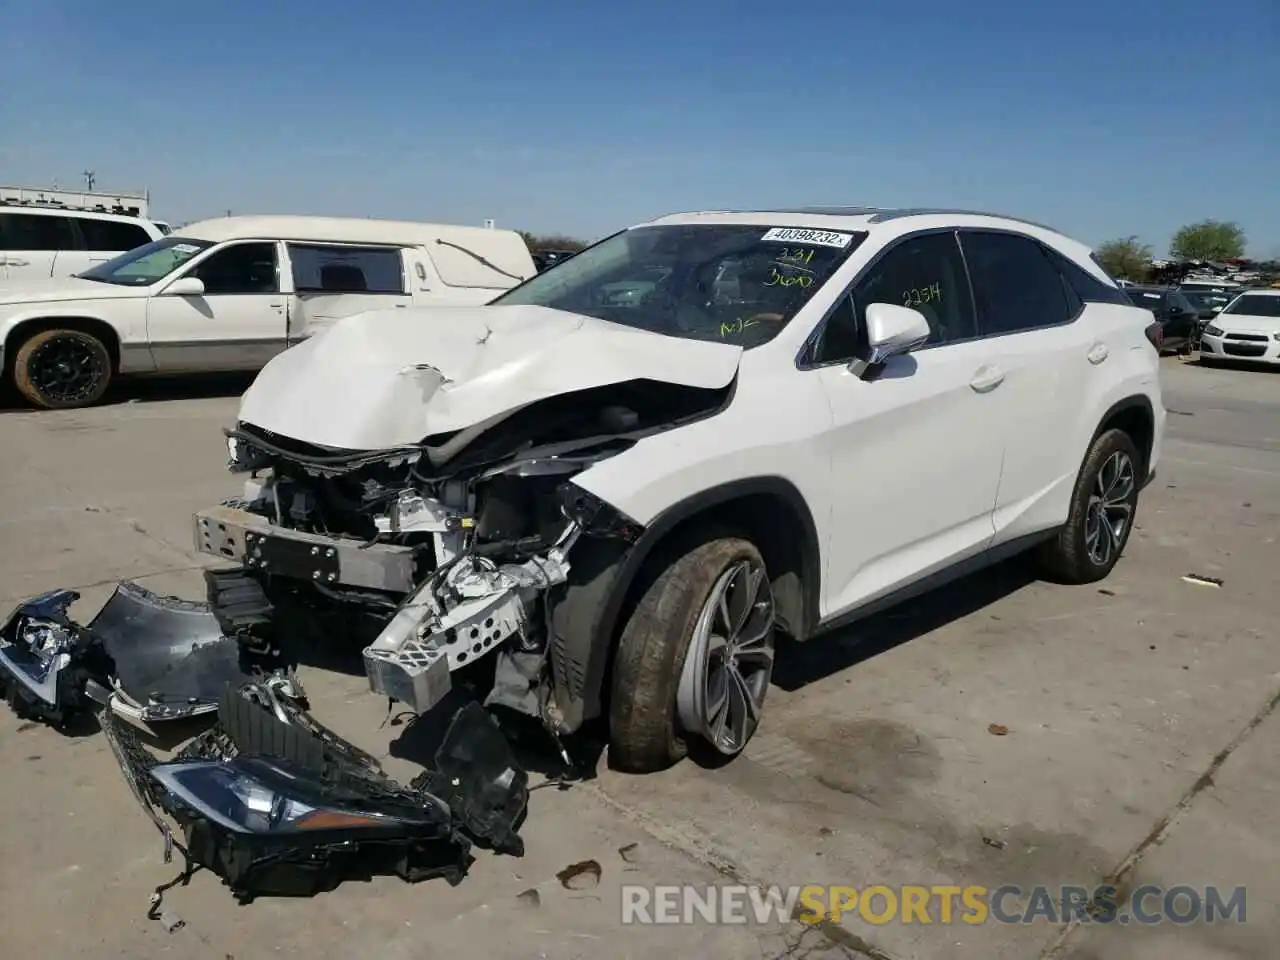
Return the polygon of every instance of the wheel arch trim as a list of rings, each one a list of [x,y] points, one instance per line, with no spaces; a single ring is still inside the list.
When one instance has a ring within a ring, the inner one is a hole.
[[[698,492],[662,510],[632,543],[587,538],[576,545],[570,559],[577,572],[551,611],[553,632],[549,645],[553,681],[554,723],[561,733],[570,733],[601,712],[602,695],[623,608],[656,549],[682,528],[685,523],[749,497],[766,496],[780,498],[799,521],[797,552],[799,592],[788,628],[799,640],[807,637],[817,623],[821,549],[812,512],[796,485],[782,476],[762,475],[727,482]]]

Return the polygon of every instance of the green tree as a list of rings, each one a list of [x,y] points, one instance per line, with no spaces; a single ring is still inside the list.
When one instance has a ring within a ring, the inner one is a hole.
[[[1246,246],[1246,237],[1239,225],[1234,222],[1209,219],[1184,226],[1174,235],[1170,248],[1172,257],[1182,260],[1202,260],[1217,261],[1242,257]]]
[[[582,250],[588,245],[584,242],[562,234],[539,236],[527,231],[519,231],[531,252],[538,252],[544,250],[563,250],[575,252]]]
[[[1135,235],[1129,237],[1108,241],[1100,245],[1095,252],[1099,261],[1112,277],[1136,281],[1144,278],[1152,259],[1152,250],[1149,245],[1141,243]]]

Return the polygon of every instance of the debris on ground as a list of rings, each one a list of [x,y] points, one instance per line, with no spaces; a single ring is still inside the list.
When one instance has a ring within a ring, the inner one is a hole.
[[[599,885],[602,874],[602,867],[596,860],[591,859],[572,864],[557,872],[556,876],[563,888],[571,890],[580,890],[591,889]]]
[[[387,776],[376,759],[320,725],[307,711],[305,696],[292,670],[278,665],[278,650],[247,645],[241,633],[263,619],[260,598],[237,581],[211,576],[208,603],[159,596],[134,583],[122,582],[94,619],[84,626],[69,618],[69,608],[81,596],[74,590],[55,590],[20,603],[0,628],[0,679],[10,704],[21,717],[63,727],[76,716],[95,714],[129,786],[163,837],[166,863],[176,847],[185,859],[182,884],[199,868],[216,873],[242,903],[263,895],[310,896],[333,888],[345,880],[389,873],[410,882],[439,877],[458,884],[473,862],[472,846],[521,857],[525,846],[518,832],[528,810],[529,778],[488,708],[471,700],[454,715],[430,768],[406,786]],[[140,735],[158,721],[207,716],[214,724],[165,762],[148,751]],[[184,925],[178,916],[161,908],[162,887],[154,895],[147,915],[172,933]],[[600,866],[589,861],[574,868],[599,879]]]
[[[994,736],[1006,736],[1009,732],[1009,728],[1005,725],[997,723],[990,723],[987,729],[988,733]]]
[[[1222,579],[1191,573],[1180,578],[1185,582],[1192,584],[1212,587],[1217,588],[1222,586],[1224,582]]]
[[[94,620],[83,626],[70,619],[68,609],[81,595],[73,590],[55,590],[22,602],[0,628],[0,682],[4,682],[9,703],[19,715],[60,726],[108,701],[115,711],[140,726],[215,713],[223,686],[269,675],[280,695],[299,700],[304,696],[293,672],[274,667],[265,660],[251,663],[236,639],[225,634],[208,604],[159,596],[132,582],[121,582]]]
[[[996,838],[986,836],[982,836],[982,841],[985,845],[993,848],[999,850],[1005,849],[1007,845],[1006,841]]]
[[[406,787],[385,774],[376,759],[320,725],[294,701],[281,698],[264,682],[252,681],[238,688],[226,684],[217,707],[217,723],[164,763],[144,748],[137,730],[107,708],[101,724],[129,786],[164,838],[166,861],[176,846],[186,861],[186,874],[202,868],[217,874],[242,904],[261,896],[310,896],[333,889],[345,880],[392,874],[412,883],[439,877],[452,885],[460,882],[473,862],[472,843],[519,854],[524,847],[516,831],[528,805],[527,773],[519,766],[498,727],[478,704],[471,703],[458,712],[436,757],[436,768]],[[429,787],[446,786],[447,801]]]

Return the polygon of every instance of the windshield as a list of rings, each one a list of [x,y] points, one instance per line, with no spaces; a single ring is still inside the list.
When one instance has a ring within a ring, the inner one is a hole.
[[[1226,314],[1254,316],[1272,318],[1280,318],[1280,296],[1261,294],[1244,294],[1233,301],[1222,313]]]
[[[749,348],[771,340],[867,236],[863,233],[746,225],[701,224],[639,227],[617,234],[556,265],[491,302],[493,306],[532,305],[564,310],[666,335],[692,339],[722,341]]]
[[[178,237],[166,237],[136,248],[78,274],[79,278],[126,286],[147,286],[164,278],[204,249],[212,246],[211,242]]]
[[[1230,301],[1231,297],[1226,294],[1207,291],[1189,290],[1183,289],[1182,293],[1197,309],[1204,310],[1222,307]]]

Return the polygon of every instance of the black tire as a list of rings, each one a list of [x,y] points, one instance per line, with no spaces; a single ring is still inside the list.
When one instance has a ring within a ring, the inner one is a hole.
[[[1124,550],[1136,520],[1139,491],[1145,476],[1145,463],[1131,437],[1120,429],[1110,429],[1096,437],[1087,454],[1078,476],[1072,498],[1067,522],[1055,538],[1040,546],[1037,557],[1044,572],[1051,579],[1068,584],[1087,584],[1105,579],[1111,572]],[[1128,506],[1128,517],[1118,538],[1104,560],[1100,562],[1090,545],[1088,531],[1091,511],[1098,495],[1099,475],[1118,455],[1126,458],[1132,472],[1132,490],[1122,499]]]
[[[751,542],[735,537],[717,537],[682,553],[662,571],[644,593],[622,631],[615,657],[611,688],[609,762],[613,768],[632,773],[659,772],[686,757],[690,746],[678,722],[676,698],[685,659],[701,609],[719,578],[731,565],[747,559],[764,567],[760,553]]]
[[[33,405],[43,409],[69,409],[90,406],[98,402],[107,391],[114,373],[110,351],[98,337],[80,330],[56,328],[41,331],[28,338],[18,349],[14,357],[12,373],[14,385],[23,398]],[[51,351],[61,351],[67,359],[59,364]],[[57,373],[52,369],[59,367],[65,372]]]
[[[1207,357],[1202,351],[1198,358],[1198,364],[1207,367],[1214,367],[1218,365],[1217,359],[1214,357]]]

